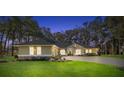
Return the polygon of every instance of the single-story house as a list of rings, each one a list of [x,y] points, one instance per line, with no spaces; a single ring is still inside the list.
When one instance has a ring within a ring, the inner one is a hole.
[[[93,53],[97,55],[97,54],[99,50],[99,48],[93,47],[87,47],[80,45],[82,44],[76,43],[70,43],[70,44],[63,46],[65,47],[60,46],[60,54],[63,55],[84,55],[89,53]]]
[[[17,54],[18,58],[22,59],[26,59],[24,58],[28,59],[37,58],[46,57],[57,56],[59,53],[59,47],[54,43],[49,42],[45,40],[36,40],[34,41],[29,42],[27,43],[22,43],[14,45],[15,48],[17,48]]]
[[[85,49],[84,47],[76,43],[72,43],[68,45],[63,47],[60,47],[60,54],[63,55],[82,55],[80,54],[84,53]]]
[[[60,45],[57,44],[52,42],[49,42],[45,40],[34,40],[36,41],[32,41],[27,43],[22,43],[14,45],[14,46],[17,50],[17,55],[19,59],[29,59],[40,58],[38,59],[45,57],[54,57],[58,55],[83,55],[89,53],[93,53],[97,55],[97,53],[99,50],[99,48],[85,47],[78,43],[69,43],[65,45],[64,44]]]

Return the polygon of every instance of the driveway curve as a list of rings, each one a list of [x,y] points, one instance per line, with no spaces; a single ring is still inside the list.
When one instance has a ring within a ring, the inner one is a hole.
[[[118,67],[124,67],[124,59],[113,58],[107,57],[91,56],[86,56],[88,57],[80,56],[64,56],[63,58],[67,59],[65,60],[69,60],[82,61],[93,62],[98,63],[107,64],[114,65]]]

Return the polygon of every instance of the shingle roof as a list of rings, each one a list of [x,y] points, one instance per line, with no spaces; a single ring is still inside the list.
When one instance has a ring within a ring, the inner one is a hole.
[[[71,45],[72,45],[72,42],[62,42],[64,43],[60,42],[62,43],[56,43],[58,47],[59,46],[61,48],[66,48]]]
[[[53,42],[52,42],[45,40],[41,39],[39,40],[35,40],[28,42],[20,43],[15,45],[57,45]]]
[[[28,42],[27,42],[16,44],[14,45],[55,45],[61,48],[66,48],[70,46],[74,43],[75,43],[83,47],[88,48],[93,48],[95,47],[87,46],[83,46],[83,45],[79,43],[73,42],[70,41],[61,43],[49,41],[47,40],[41,39],[39,40],[35,40]]]
[[[79,43],[77,42],[64,42],[62,43],[57,43],[56,45],[61,48],[66,48],[72,45],[73,43],[74,45],[74,43],[86,48],[97,48],[92,46],[87,46]]]

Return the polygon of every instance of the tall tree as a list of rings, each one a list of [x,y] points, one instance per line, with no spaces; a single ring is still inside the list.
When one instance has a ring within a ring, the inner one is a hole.
[[[110,16],[105,18],[105,23],[107,28],[112,34],[111,42],[112,48],[112,53],[114,54],[118,54],[119,53],[120,54],[121,45],[124,44],[121,42],[124,42],[124,17],[118,16],[120,17]]]

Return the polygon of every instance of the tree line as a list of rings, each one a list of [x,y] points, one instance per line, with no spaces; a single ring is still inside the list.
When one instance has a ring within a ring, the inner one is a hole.
[[[10,55],[14,55],[14,49],[13,45],[19,43],[25,42],[29,42],[33,40],[42,39],[48,39],[47,35],[48,36],[51,35],[51,34],[48,28],[43,27],[39,27],[38,23],[32,18],[34,17],[28,16],[2,16],[4,17],[0,17],[0,55],[4,55],[10,53],[12,54]],[[44,31],[45,32],[49,33],[46,35],[44,35]]]
[[[28,42],[33,41],[31,40],[43,39],[47,40],[51,42],[60,43],[77,42],[85,46],[99,47],[102,53],[107,54],[119,54],[123,51],[122,48],[122,47],[124,43],[124,17],[120,16],[120,17],[111,16],[103,17],[97,17],[92,21],[83,23],[83,25],[79,27],[76,27],[72,29],[61,32],[51,33],[50,29],[46,27],[42,27],[38,25],[37,21],[34,20],[33,17],[29,16],[6,16],[2,17],[1,15],[0,20],[0,55],[4,55],[10,52],[12,56],[14,53],[14,49],[13,45],[17,43]]]
[[[68,40],[68,42],[72,41],[70,42],[77,42],[83,45],[84,46],[89,46],[96,47],[100,48],[101,53],[106,54],[122,54],[123,51],[124,53],[124,48],[121,47],[124,46],[124,17],[122,16],[116,16],[118,17],[113,16],[101,17],[99,16],[94,19],[94,20],[89,22],[85,22],[82,26],[74,28],[74,29],[63,31],[65,32],[60,32],[54,33],[54,35],[55,39],[59,42],[64,42],[62,41],[67,42]]]

